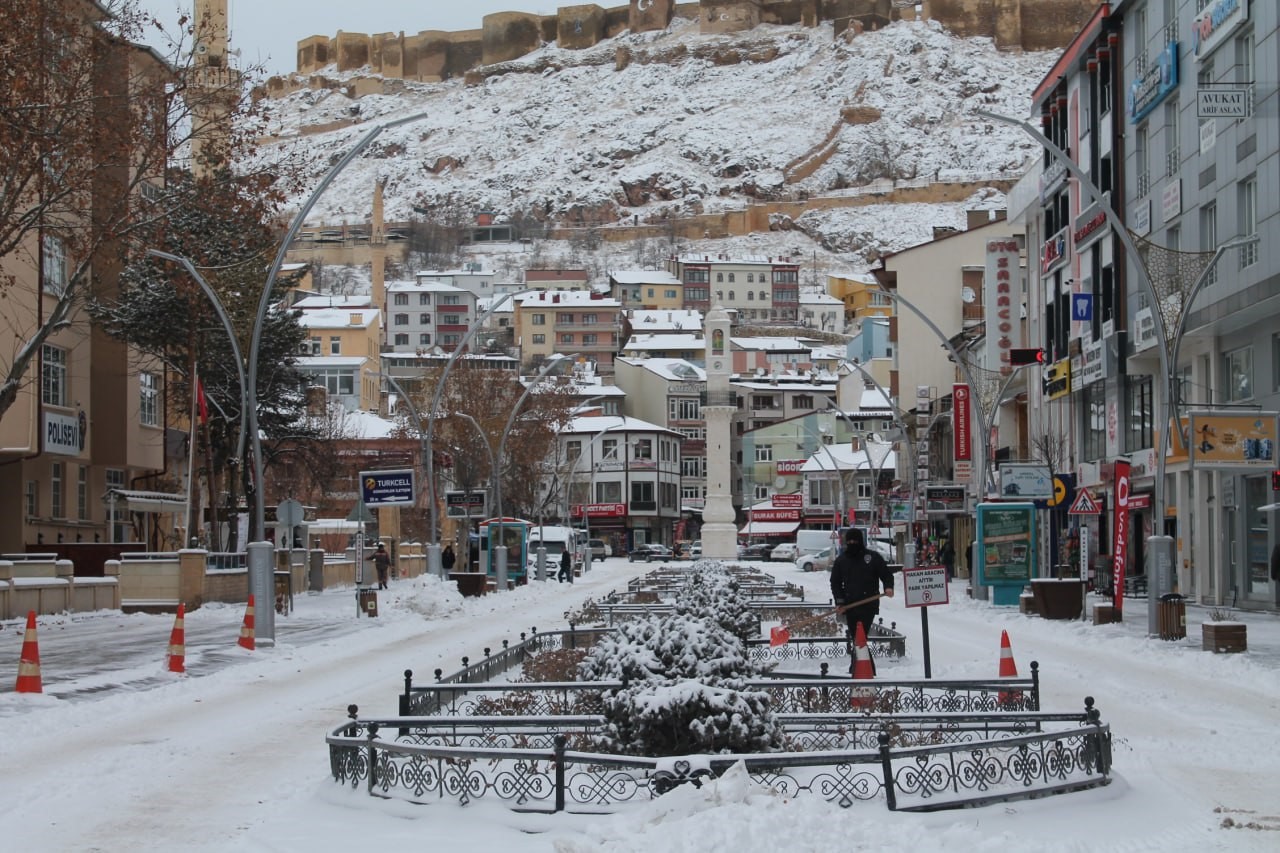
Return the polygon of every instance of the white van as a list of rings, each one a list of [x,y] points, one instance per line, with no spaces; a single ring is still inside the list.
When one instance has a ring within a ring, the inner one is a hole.
[[[548,565],[558,569],[561,554],[569,550],[575,571],[580,570],[583,563],[583,554],[587,541],[584,533],[576,528],[556,525],[533,525],[530,531],[528,541],[528,551],[532,560],[540,546],[546,547]]]
[[[796,540],[797,556],[819,552],[823,549],[837,544],[839,540],[832,537],[840,535],[830,530],[799,530],[796,534]]]

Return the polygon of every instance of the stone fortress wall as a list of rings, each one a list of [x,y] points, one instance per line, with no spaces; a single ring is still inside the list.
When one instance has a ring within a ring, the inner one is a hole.
[[[815,26],[831,21],[836,35],[878,28],[896,20],[932,19],[960,37],[991,37],[999,49],[1032,51],[1059,48],[1067,44],[1093,11],[1097,0],[923,0],[918,5],[906,0],[701,0],[679,4],[673,0],[630,0],[627,5],[607,8],[594,4],[564,6],[548,17],[519,11],[484,15],[481,29],[453,32],[426,30],[413,34],[340,32],[334,37],[315,35],[298,42],[296,75],[270,78],[258,94],[277,98],[302,88],[326,87],[323,80],[310,78],[329,66],[346,73],[367,67],[372,76],[346,82],[354,96],[389,91],[392,80],[434,82],[461,77],[477,83],[485,76],[481,69],[518,59],[553,41],[568,51],[585,49],[625,32],[663,31],[675,16],[698,20],[702,34],[741,33],[763,24]],[[622,68],[631,58],[622,48],[616,63]]]

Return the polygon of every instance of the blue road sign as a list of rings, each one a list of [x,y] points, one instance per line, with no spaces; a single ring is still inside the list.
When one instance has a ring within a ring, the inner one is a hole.
[[[1089,293],[1078,293],[1072,295],[1072,321],[1088,322],[1092,320],[1093,295]]]
[[[414,473],[412,469],[365,471],[360,473],[361,489],[364,504],[371,507],[384,506],[411,506],[415,504]]]

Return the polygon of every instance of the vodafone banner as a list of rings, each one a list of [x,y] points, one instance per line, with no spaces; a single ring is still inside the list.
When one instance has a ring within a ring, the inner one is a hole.
[[[1113,600],[1116,618],[1120,620],[1122,613],[1123,595],[1128,544],[1131,533],[1129,524],[1131,463],[1126,459],[1114,462],[1114,479],[1115,509],[1113,529]]]
[[[971,401],[970,388],[965,384],[955,384],[953,386],[952,405],[954,442],[953,457],[954,461],[971,461],[971,420],[970,413]]]

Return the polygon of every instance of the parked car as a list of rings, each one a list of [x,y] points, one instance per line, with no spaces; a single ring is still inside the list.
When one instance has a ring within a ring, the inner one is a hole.
[[[831,546],[818,552],[804,555],[795,561],[795,565],[799,570],[807,572],[816,571],[829,571],[835,558],[835,550]]]
[[[653,543],[638,546],[629,552],[628,557],[630,562],[640,561],[649,562],[653,560],[670,560],[674,557],[672,550],[665,545]]]
[[[611,545],[600,539],[590,539],[588,542],[588,547],[594,560],[604,559],[613,555],[612,549]]]
[[[797,559],[798,555],[798,549],[796,544],[784,542],[774,546],[770,553],[769,559],[773,561],[793,561]]]
[[[738,558],[748,560],[770,560],[770,552],[772,552],[774,545],[765,543],[754,544],[743,546],[738,549]]]
[[[694,540],[690,547],[689,554],[691,560],[697,560],[701,558],[702,554],[702,540]]]

